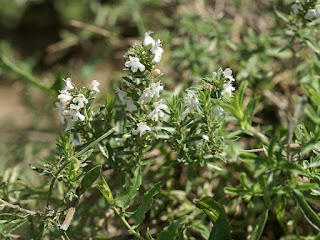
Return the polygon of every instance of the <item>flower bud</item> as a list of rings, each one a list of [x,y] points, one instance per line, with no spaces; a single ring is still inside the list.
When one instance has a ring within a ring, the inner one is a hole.
[[[161,74],[161,70],[159,69],[154,69],[153,71],[152,69],[152,74],[155,76],[157,76]]]

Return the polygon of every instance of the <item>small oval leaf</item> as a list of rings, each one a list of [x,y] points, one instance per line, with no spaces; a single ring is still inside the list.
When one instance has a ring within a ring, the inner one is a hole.
[[[81,181],[81,182],[76,191],[77,195],[80,196],[86,192],[96,180],[100,175],[101,171],[101,165],[93,168],[89,171],[87,173],[83,178]]]

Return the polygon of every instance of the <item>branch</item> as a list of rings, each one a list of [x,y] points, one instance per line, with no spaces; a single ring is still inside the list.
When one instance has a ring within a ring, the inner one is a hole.
[[[11,208],[15,209],[21,212],[23,212],[29,215],[33,216],[40,215],[37,212],[29,210],[22,208],[18,205],[14,205],[0,198],[0,202]]]
[[[255,153],[260,152],[264,152],[264,148],[260,148],[256,149],[252,149],[244,150],[240,150],[241,153],[251,152]],[[285,143],[284,147],[289,147],[291,149],[299,148],[300,146],[301,145],[297,143],[293,143],[288,145],[286,144]]]

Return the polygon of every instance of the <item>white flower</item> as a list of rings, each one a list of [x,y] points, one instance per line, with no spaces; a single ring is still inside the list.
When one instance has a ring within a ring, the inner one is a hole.
[[[72,104],[70,104],[70,110],[68,110],[68,115],[70,115],[73,120],[73,121],[77,121],[78,120],[83,121],[85,120],[85,116],[80,113],[79,110],[80,110],[80,106]]]
[[[303,17],[307,20],[311,20],[319,15],[318,14],[318,13],[316,9],[309,9],[305,16]]]
[[[140,104],[144,104],[148,102],[153,98],[159,98],[160,96],[160,91],[163,90],[163,87],[160,82],[152,83],[150,87],[145,89],[144,90],[138,101]]]
[[[161,100],[157,102],[156,102],[153,104],[155,108],[154,109],[151,113],[149,113],[147,117],[151,118],[154,121],[158,121],[159,117],[163,117],[164,115],[164,113],[160,110],[165,110],[169,107],[167,105],[162,103],[162,100]]]
[[[223,88],[222,95],[223,95],[227,94],[230,98],[232,96],[232,92],[236,89],[232,86],[231,80],[230,82],[223,84]]]
[[[122,103],[124,104],[125,102],[124,98],[127,94],[127,92],[123,91],[118,87],[115,89]]]
[[[57,106],[58,110],[58,114],[60,118],[61,123],[63,124],[65,123],[65,119],[64,112],[66,110],[64,106],[59,102],[56,102],[55,105]]]
[[[156,62],[160,62],[161,58],[161,56],[164,50],[161,47],[161,42],[158,38],[157,43],[156,41],[154,45],[151,49],[151,51],[154,55],[153,61]]]
[[[124,102],[127,106],[129,112],[132,112],[137,110],[137,107],[136,107],[131,99],[124,99]]]
[[[316,14],[317,17],[320,17],[320,4],[315,6]]]
[[[72,117],[73,121],[79,121],[77,120],[84,121],[85,120],[85,116],[80,113],[79,111],[75,110],[73,110],[73,112]]]
[[[224,77],[228,79],[229,79],[230,82],[235,81],[235,80],[232,75],[232,70],[230,68],[226,68],[223,72]]]
[[[142,73],[145,69],[145,66],[139,62],[139,58],[135,57],[133,57],[129,56],[129,61],[126,61],[125,65],[127,68],[131,68],[132,73],[133,72],[137,72],[138,68]]]
[[[156,62],[160,62],[162,54],[164,50],[161,47],[161,42],[159,38],[156,42],[151,36],[149,35],[153,33],[152,31],[149,31],[145,33],[145,37],[143,42],[143,46],[147,46],[151,44],[151,46],[152,46],[150,50],[154,55],[153,61]]]
[[[70,93],[66,90],[62,91],[59,91],[62,93],[58,95],[58,99],[59,99],[62,105],[66,106],[67,103],[73,98]]]
[[[214,116],[220,117],[224,112],[224,110],[220,107],[215,107],[215,108],[212,113]]]
[[[151,44],[153,48],[155,44],[155,40],[149,35],[153,33],[152,31],[149,31],[145,33],[144,41],[143,42],[143,46],[147,46]]]
[[[150,87],[145,89],[144,90],[138,101],[140,104],[144,104],[150,101],[152,98],[151,88]]]
[[[72,121],[70,116],[69,116],[66,117],[67,122],[67,126],[65,130],[65,132],[66,132],[72,128],[75,122],[73,120]]]
[[[151,92],[153,96],[153,98],[159,98],[160,96],[160,91],[164,90],[163,89],[163,85],[162,87],[160,80],[159,82],[153,83],[151,85]]]
[[[212,72],[212,78],[215,79],[217,75],[217,72]]]
[[[190,90],[187,90],[187,94],[188,106],[189,110],[192,111],[195,109],[197,109],[197,106],[200,105],[199,101],[197,97],[196,93]]]
[[[300,12],[298,11],[303,11],[303,9],[299,1],[300,0],[296,0],[294,4],[292,6],[292,10],[294,14],[298,14]]]
[[[133,132],[131,132],[135,135],[138,135],[140,132],[140,136],[144,135],[147,132],[145,131],[149,131],[153,130],[151,128],[147,126],[145,122],[141,122],[137,124],[137,129],[133,130]]]
[[[209,137],[207,135],[203,134],[202,137],[204,140],[209,141]]]
[[[87,105],[88,101],[83,94],[79,94],[73,99],[73,103],[78,103],[78,107],[81,108],[83,108],[86,103]]]
[[[98,88],[98,87],[100,84],[97,80],[93,80],[89,86],[88,89],[93,91],[100,92]]]
[[[81,145],[81,144],[77,139],[73,139],[71,142],[74,148],[75,147]]]
[[[70,78],[65,79],[67,80],[63,79],[65,82],[66,84],[66,88],[65,86],[64,90],[69,90],[74,89],[74,87],[72,83],[71,78]]]
[[[66,131],[70,130],[76,121],[81,120],[79,121],[84,121],[86,117],[79,112],[80,107],[74,104],[70,104],[69,108],[67,109],[64,107],[58,102],[57,101],[56,105],[58,108],[59,112],[59,116],[62,123],[63,124],[64,124],[66,120],[67,124],[67,126],[65,130]]]

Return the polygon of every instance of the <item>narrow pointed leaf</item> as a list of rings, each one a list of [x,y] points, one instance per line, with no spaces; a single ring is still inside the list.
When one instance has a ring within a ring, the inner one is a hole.
[[[180,225],[185,221],[186,217],[182,217],[170,223],[170,225],[164,228],[157,236],[157,240],[174,240],[177,235],[177,231]]]
[[[146,239],[149,240],[154,240],[154,239],[151,235],[149,228],[147,228],[146,235]]]
[[[108,193],[104,187],[100,185],[95,185],[95,186],[103,195],[109,204],[112,205],[114,201],[112,198],[111,199]]]
[[[313,210],[306,201],[302,193],[296,190],[293,193],[295,199],[301,211],[305,217],[313,227],[320,231],[320,219],[319,217]]]
[[[135,220],[135,224],[134,228],[138,227],[145,217],[145,214],[151,207],[153,199],[153,197],[159,193],[161,188],[164,183],[165,182],[159,182],[154,185],[153,188],[148,191],[143,195],[142,200],[142,204],[132,213],[128,213],[127,216],[133,218],[131,219]]]
[[[231,238],[230,229],[229,229],[227,217],[224,211],[224,209],[217,221],[215,222],[210,234],[209,240],[231,240]]]
[[[227,217],[224,209],[223,206],[218,203],[208,196],[207,196],[203,198],[195,205],[199,208],[202,209],[212,222],[214,225],[211,231],[210,235],[209,240],[217,240],[221,239],[226,240],[231,240],[230,229],[229,229]]]
[[[109,204],[113,205],[114,203],[114,201],[112,193],[105,179],[102,176],[102,180],[103,184],[102,186],[100,185],[95,185],[95,186],[103,195]]]
[[[130,202],[136,195],[140,187],[142,182],[141,169],[139,166],[135,171],[132,186],[128,187],[127,187],[126,191],[122,197],[117,203],[118,206],[125,210],[129,207]]]
[[[250,240],[259,240],[262,234],[265,227],[266,222],[268,217],[268,209],[266,209],[259,217],[256,223],[253,228],[250,238]]]
[[[9,222],[15,220],[19,219],[23,219],[24,218],[23,216],[11,213],[3,213],[1,214],[0,215],[0,220],[4,221],[2,220],[4,220]]]
[[[7,229],[6,228],[6,232],[5,230],[6,234],[8,234],[14,231],[24,224],[27,220],[26,218],[22,218],[24,219],[19,219],[12,222],[11,226]]]

